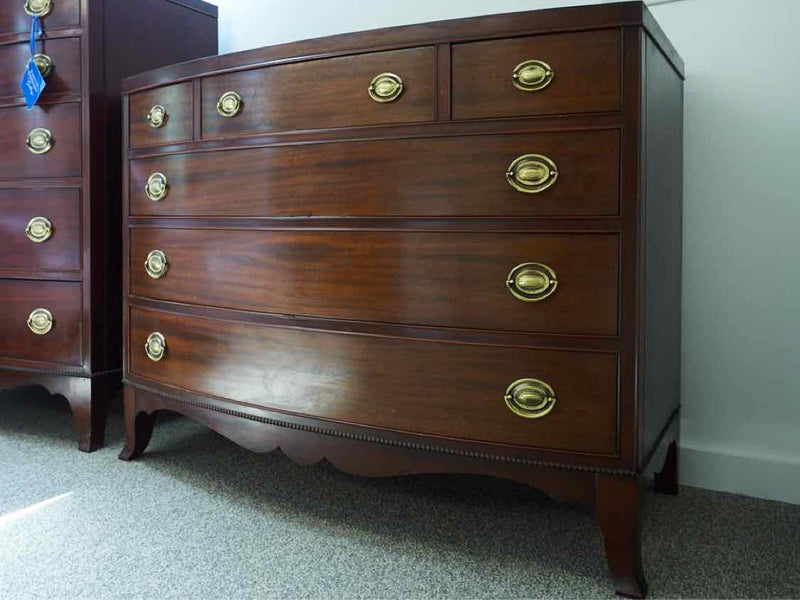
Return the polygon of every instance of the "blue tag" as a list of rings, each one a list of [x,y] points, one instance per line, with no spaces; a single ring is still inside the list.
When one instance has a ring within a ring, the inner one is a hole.
[[[29,111],[33,109],[40,97],[46,87],[46,83],[34,61],[31,59],[28,63],[27,67],[20,85],[23,91]]]
[[[24,94],[29,111],[32,110],[46,87],[46,82],[40,72],[33,59],[36,47],[36,37],[42,33],[42,28],[41,23],[38,17],[34,17],[32,25],[30,42],[31,48],[31,57],[25,70],[20,86]]]

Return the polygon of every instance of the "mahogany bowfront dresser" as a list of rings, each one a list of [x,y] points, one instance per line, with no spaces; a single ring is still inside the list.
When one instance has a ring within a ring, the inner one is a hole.
[[[379,30],[275,46],[158,69],[125,80],[124,303],[126,444],[120,458],[133,459],[145,450],[160,409],[186,414],[253,451],[281,450],[304,465],[325,459],[347,472],[372,476],[443,472],[477,473],[515,480],[592,508],[601,526],[616,591],[633,597],[646,594],[639,549],[639,487],[649,463],[659,462],[656,489],[675,493],[680,341],[683,63],[642,2],[631,2],[501,15]],[[151,127],[153,111],[164,111],[164,126]]]
[[[34,383],[69,399],[81,451],[91,451],[102,445],[106,405],[121,383],[122,322],[120,197],[121,193],[121,83],[124,76],[178,61],[217,53],[217,8],[197,0],[0,0],[0,219],[0,390]],[[43,32],[35,40],[34,61],[46,82],[44,94],[29,112],[19,83],[32,54],[30,41],[33,17],[39,17]]]

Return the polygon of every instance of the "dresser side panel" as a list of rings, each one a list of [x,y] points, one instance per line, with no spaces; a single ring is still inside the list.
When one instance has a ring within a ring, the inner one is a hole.
[[[640,286],[644,294],[644,311],[640,365],[642,386],[640,390],[642,412],[640,461],[645,462],[658,442],[661,434],[680,401],[682,197],[683,151],[683,81],[651,38],[647,34],[644,38],[643,121],[643,178],[641,226],[643,238]]]
[[[121,193],[122,189],[121,163],[122,139],[121,83],[124,78],[140,72],[166,65],[216,54],[218,45],[216,16],[167,0],[138,0],[134,3],[93,0],[90,7],[91,28],[100,28],[102,34],[94,30],[91,35],[92,42],[90,70],[92,85],[91,103],[92,147],[91,161],[92,221],[101,227],[94,230],[92,245],[92,276],[98,285],[93,290],[92,311],[96,332],[93,336],[92,353],[92,371],[118,369],[121,365],[122,333],[121,329],[122,295]]]

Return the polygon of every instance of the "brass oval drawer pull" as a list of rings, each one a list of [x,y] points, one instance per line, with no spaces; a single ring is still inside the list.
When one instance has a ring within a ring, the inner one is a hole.
[[[34,128],[29,134],[26,141],[26,144],[28,148],[32,153],[40,155],[47,153],[52,149],[53,143],[52,133],[48,130],[44,128]]]
[[[552,387],[541,380],[530,378],[524,378],[513,382],[508,387],[504,398],[507,406],[513,413],[523,418],[534,419],[544,417],[553,410],[556,400],[556,396]]]
[[[23,7],[25,12],[30,16],[36,16],[43,18],[51,12],[52,8],[52,0],[25,0]]]
[[[542,192],[555,184],[558,176],[557,167],[553,160],[546,156],[538,154],[526,154],[515,159],[509,166],[506,173],[508,183],[518,191],[531,194]]]
[[[27,323],[28,328],[36,335],[45,335],[52,330],[54,323],[53,316],[49,310],[42,308],[38,308],[31,312],[28,318]]]
[[[168,194],[169,188],[167,176],[162,173],[157,172],[150,175],[145,186],[145,193],[149,199],[155,202],[163,200]]]
[[[53,226],[50,220],[45,217],[33,217],[27,225],[25,232],[27,237],[32,241],[36,243],[42,243],[48,240],[52,235]]]
[[[527,302],[535,302],[543,300],[555,292],[558,284],[556,274],[553,269],[543,263],[524,263],[514,267],[508,276],[506,283],[508,289],[515,298]]]
[[[51,57],[45,54],[40,53],[34,55],[33,60],[43,78],[47,79],[53,71],[54,65]]]
[[[146,119],[151,127],[156,128],[162,128],[166,123],[168,116],[165,106],[160,105],[153,105],[146,116]]]
[[[241,95],[234,91],[228,91],[221,96],[217,105],[217,112],[223,117],[228,118],[232,118],[236,116],[241,112],[243,104],[243,100]]]
[[[154,279],[159,279],[165,276],[169,267],[166,255],[162,250],[153,250],[148,255],[145,262],[145,269],[148,276]]]
[[[513,84],[517,89],[528,92],[534,92],[545,88],[551,83],[554,77],[554,70],[545,62],[538,60],[527,60],[516,66],[512,74],[512,80]]]
[[[154,362],[160,362],[164,357],[167,350],[166,338],[159,332],[153,332],[148,337],[145,343],[145,350],[149,359]]]
[[[388,72],[377,75],[372,81],[368,89],[369,96],[375,101],[381,103],[386,103],[391,102],[399,98],[402,94],[404,90],[404,85],[402,79],[397,75]]]

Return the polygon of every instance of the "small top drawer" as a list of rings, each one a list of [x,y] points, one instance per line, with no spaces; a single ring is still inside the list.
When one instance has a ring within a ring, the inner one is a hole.
[[[457,119],[618,111],[621,107],[621,37],[619,29],[546,35],[454,45],[452,60],[453,77],[452,104],[453,119]]]
[[[31,19],[34,14],[42,17],[45,28],[49,29],[76,26],[80,26],[80,0],[0,0],[0,34],[27,31],[31,30]]]
[[[40,69],[46,80],[45,96],[60,93],[81,93],[81,69],[80,38],[48,39],[36,46]],[[30,58],[30,45],[25,42],[0,47],[0,97],[21,97],[20,81]]]
[[[130,146],[134,147],[186,141],[193,139],[193,83],[187,82],[133,94],[130,98],[129,118],[130,134]]]
[[[435,114],[435,64],[433,47],[425,47],[405,50],[381,52],[288,64],[206,78],[202,82],[203,138],[252,133],[414,122],[433,121]]]

